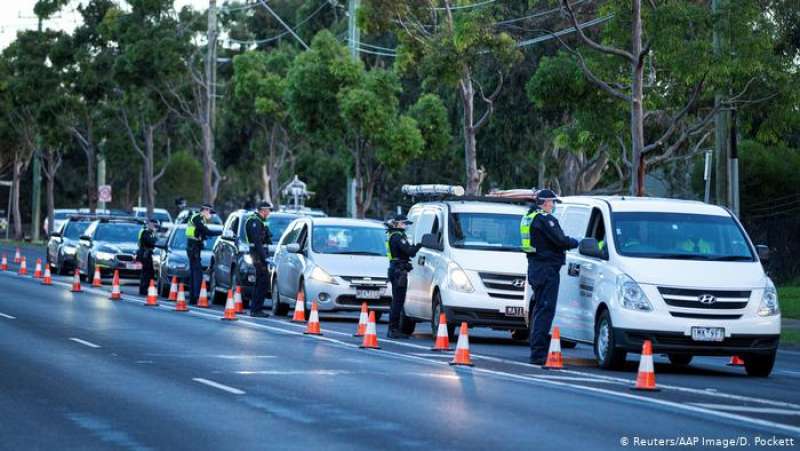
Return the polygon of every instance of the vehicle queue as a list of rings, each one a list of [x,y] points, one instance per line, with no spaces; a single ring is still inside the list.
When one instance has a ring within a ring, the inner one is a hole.
[[[240,286],[244,305],[255,304],[256,316],[268,316],[259,307],[265,298],[271,299],[271,313],[283,317],[304,298],[306,311],[314,303],[320,311],[358,311],[364,302],[378,315],[394,310],[388,321],[390,338],[412,338],[418,323],[429,322],[434,338],[444,317],[448,338],[454,339],[457,324],[509,331],[515,340],[529,339],[532,345],[531,363],[542,364],[552,326],[558,327],[562,346],[591,345],[600,368],[620,369],[628,353],[640,353],[645,342],[677,366],[689,365],[694,355],[728,355],[740,357],[749,376],[769,376],[774,363],[780,334],[780,313],[776,290],[761,264],[769,257],[767,248],[753,245],[737,218],[724,208],[698,202],[667,199],[583,196],[560,198],[550,191],[526,191],[520,196],[500,192],[481,197],[464,197],[461,187],[424,185],[402,187],[413,203],[407,214],[394,217],[386,225],[374,220],[323,217],[317,212],[271,212],[272,206],[264,203],[256,211],[236,210],[223,221],[215,221],[211,205],[204,206],[207,216],[184,210],[154,246],[153,266],[162,295],[173,277],[188,286],[194,302],[203,281],[213,302],[223,303],[226,293]],[[47,263],[62,274],[76,268],[87,281],[97,269],[106,278],[116,270],[128,277],[139,277],[143,268],[136,254],[139,232],[148,224],[140,217],[72,215],[52,234],[47,249]],[[205,236],[193,241],[191,233],[202,223]],[[545,260],[545,250],[557,245],[558,252]],[[559,229],[554,239],[546,229]],[[264,239],[251,239],[257,229]]]

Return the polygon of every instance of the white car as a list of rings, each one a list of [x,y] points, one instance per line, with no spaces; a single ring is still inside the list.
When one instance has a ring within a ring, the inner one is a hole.
[[[408,275],[408,289],[400,329],[407,334],[413,333],[416,323],[430,321],[434,337],[438,328],[440,312],[446,312],[448,332],[452,337],[456,326],[465,321],[471,326],[510,330],[516,338],[527,338],[524,293],[527,269],[527,259],[521,248],[518,225],[529,208],[507,200],[486,198],[477,199],[461,198],[456,195],[443,199],[417,203],[406,214],[413,223],[406,232],[411,243],[421,243],[422,247],[412,262],[413,268]],[[421,187],[411,187],[415,196],[429,194]],[[445,186],[447,192],[455,191]]]
[[[668,355],[674,365],[687,365],[694,355],[738,355],[743,357],[748,375],[767,376],[773,367],[781,329],[781,319],[775,287],[760,263],[769,253],[765,247],[753,245],[738,219],[724,208],[699,202],[649,198],[611,197],[566,197],[556,214],[566,234],[582,241],[578,250],[568,252],[566,265],[562,267],[558,304],[554,324],[559,326],[562,338],[593,344],[598,365],[605,368],[621,368],[628,352],[641,352],[643,340],[651,340],[654,352]]]
[[[174,225],[171,215],[166,209],[160,208],[153,208],[153,219],[157,220],[159,223],[164,235],[168,234],[168,233]],[[133,212],[135,217],[144,219],[147,218],[147,209],[144,207],[134,207]]]

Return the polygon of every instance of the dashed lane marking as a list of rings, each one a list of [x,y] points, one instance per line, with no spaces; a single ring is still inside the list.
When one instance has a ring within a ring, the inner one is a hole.
[[[0,317],[2,317],[8,319],[16,319],[16,317],[4,313],[0,313]]]
[[[101,346],[91,342],[77,338],[73,337],[70,337],[69,340],[83,345],[88,347],[95,348],[101,348]]]
[[[746,406],[739,406],[719,404],[696,403],[692,403],[693,405],[710,409],[717,410],[737,412],[745,412],[780,415],[800,416],[800,411],[796,410],[771,408],[766,408]]]
[[[245,392],[236,388],[232,387],[212,381],[207,379],[201,378],[193,378],[192,380],[199,383],[236,395],[241,395],[245,394]]]

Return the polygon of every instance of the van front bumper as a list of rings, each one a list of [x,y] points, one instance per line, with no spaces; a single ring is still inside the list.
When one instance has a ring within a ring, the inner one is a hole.
[[[654,353],[685,353],[695,355],[718,356],[727,356],[735,354],[768,354],[774,352],[778,347],[780,335],[766,334],[732,334],[720,342],[700,342],[692,340],[692,337],[679,332],[672,332],[632,329],[622,329],[614,328],[615,345],[629,352],[640,353],[644,340],[651,340]]]
[[[487,327],[496,329],[511,330],[519,330],[527,328],[524,317],[508,316],[501,312],[495,309],[470,308],[445,306],[444,308],[448,322],[458,324],[462,322],[467,322],[470,327]]]

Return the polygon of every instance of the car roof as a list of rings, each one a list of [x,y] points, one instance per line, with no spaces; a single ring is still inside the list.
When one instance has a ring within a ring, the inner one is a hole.
[[[700,214],[722,216],[731,216],[727,209],[719,206],[693,200],[647,197],[619,196],[569,196],[561,199],[568,204],[583,204],[593,206],[609,205],[614,212],[651,212]]]
[[[507,202],[495,202],[475,200],[460,200],[452,199],[454,200],[421,202],[414,205],[412,208],[420,208],[428,205],[443,206],[448,205],[452,213],[484,213],[507,214],[518,214],[527,212],[529,207],[519,204]]]

